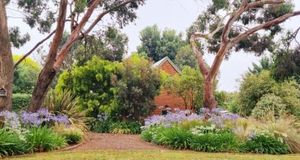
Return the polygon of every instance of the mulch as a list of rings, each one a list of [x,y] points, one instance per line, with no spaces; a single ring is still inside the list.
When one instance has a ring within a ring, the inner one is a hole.
[[[87,137],[85,142],[77,147],[70,149],[71,151],[75,151],[96,150],[145,150],[168,150],[166,149],[161,147],[144,141],[142,140],[141,139],[139,135],[135,135],[117,134],[112,134],[92,133],[88,133]]]

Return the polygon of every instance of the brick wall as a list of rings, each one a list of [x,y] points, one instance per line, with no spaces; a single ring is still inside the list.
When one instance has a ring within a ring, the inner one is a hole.
[[[173,111],[175,108],[182,109],[186,109],[184,105],[184,102],[182,98],[175,95],[166,90],[161,90],[159,95],[155,97],[155,104],[157,107],[154,112],[154,114],[160,114],[163,106],[168,105]],[[167,61],[166,62],[162,64],[159,66],[161,70],[165,71],[165,72],[170,74],[170,76],[177,74],[179,74],[178,73],[174,67]]]

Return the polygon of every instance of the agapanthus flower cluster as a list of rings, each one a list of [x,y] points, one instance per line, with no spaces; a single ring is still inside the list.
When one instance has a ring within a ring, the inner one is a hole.
[[[67,124],[69,123],[68,117],[65,115],[55,115],[49,112],[48,109],[42,108],[43,109],[40,109],[36,112],[22,112],[21,115],[21,120],[24,125],[31,125],[38,126],[48,124],[54,122],[54,123]]]
[[[182,111],[177,111],[173,113],[174,112],[171,112],[166,115],[154,115],[146,119],[145,120],[145,126],[143,127],[147,128],[154,125],[162,125],[166,127],[170,126],[175,123],[178,123],[184,121],[201,120],[203,120],[203,116],[198,115],[194,113],[190,113],[190,111],[186,110]]]
[[[201,108],[200,110],[200,114],[208,118],[208,121],[215,125],[216,125],[217,128],[223,128],[227,122],[235,122],[240,116],[236,114],[231,113],[225,110],[220,108],[216,108],[210,111],[208,108]]]
[[[0,113],[0,117],[3,117],[4,123],[4,127],[9,128],[14,130],[20,128],[21,126],[21,125],[18,114],[17,114],[14,112],[7,111],[3,111],[1,112]]]
[[[3,117],[4,121],[4,125],[8,128],[14,129],[21,128],[21,125],[31,126],[35,126],[46,125],[52,123],[69,124],[69,121],[67,116],[65,115],[55,115],[48,111],[48,109],[43,109],[45,108],[41,109],[36,112],[25,112],[25,111],[19,114],[15,113],[16,112],[4,111],[0,112],[0,117]]]

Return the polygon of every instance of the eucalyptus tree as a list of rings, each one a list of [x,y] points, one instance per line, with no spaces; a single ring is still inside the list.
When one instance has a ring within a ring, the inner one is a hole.
[[[225,57],[229,57],[230,53],[242,50],[242,51],[255,53],[258,55],[262,54],[267,51],[272,51],[273,40],[280,32],[283,28],[280,24],[292,17],[300,15],[300,11],[293,11],[293,5],[291,2],[283,0],[212,0],[213,3],[208,7],[206,11],[199,15],[198,19],[196,21],[189,29],[188,35],[190,40],[190,43],[197,58],[199,68],[204,78],[204,107],[212,109],[218,106],[214,94],[214,89],[213,82]],[[207,66],[203,57],[203,53],[212,53],[216,55],[211,66]]]
[[[49,87],[56,74],[60,69],[72,46],[75,42],[80,41],[85,37],[90,34],[93,29],[106,18],[109,19],[109,18],[122,27],[133,21],[136,17],[136,9],[141,5],[143,5],[145,0],[62,0],[32,0],[28,1],[20,0],[1,0],[0,7],[0,15],[1,29],[0,33],[1,41],[1,79],[5,78],[0,82],[5,82],[7,90],[7,94],[11,95],[11,89],[13,76],[13,64],[11,56],[11,49],[8,32],[7,20],[7,16],[5,12],[6,6],[10,3],[16,4],[21,9],[24,14],[24,20],[30,27],[38,29],[41,33],[46,33],[50,34],[39,42],[14,65],[17,65],[29,55],[41,44],[53,36],[49,49],[45,63],[39,75],[36,86],[33,91],[32,98],[30,106],[31,110],[35,110],[41,107],[43,101]],[[63,33],[67,30],[66,25],[69,25],[69,31],[72,31],[61,47],[60,43],[63,38]],[[5,105],[0,104],[0,107],[10,106],[10,96],[5,99],[1,98],[0,103],[5,103],[1,102],[6,100]],[[23,43],[27,39],[23,37],[19,37],[19,43]]]

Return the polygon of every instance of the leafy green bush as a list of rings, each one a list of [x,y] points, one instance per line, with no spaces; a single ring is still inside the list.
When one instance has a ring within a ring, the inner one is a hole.
[[[268,71],[262,71],[258,74],[247,74],[243,79],[240,86],[239,101],[239,112],[243,115],[249,116],[251,113],[256,104],[263,95],[270,93],[272,93],[272,87],[276,85],[276,83],[274,79],[270,76],[270,72]]]
[[[12,110],[14,111],[27,110],[27,108],[29,105],[31,97],[31,94],[21,93],[15,93],[17,94],[13,94],[12,101]]]
[[[287,112],[296,116],[299,118],[300,118],[300,86],[296,81],[292,80],[288,80],[283,82],[278,85],[274,86],[273,89],[274,94],[282,98],[283,103],[286,104],[286,110]]]
[[[229,132],[222,132],[220,133],[208,133],[200,135],[194,135],[193,138],[191,138],[190,148],[197,151],[214,152],[220,152],[236,150],[237,144],[238,144],[238,140],[236,136],[233,133]]]
[[[123,66],[121,70],[120,69],[121,75],[121,79],[117,83],[116,87],[118,88],[116,99],[119,104],[115,111],[118,118],[118,120],[137,121],[142,121],[146,117],[150,115],[155,108],[154,100],[155,96],[159,94],[160,82],[160,77],[159,70],[152,67],[152,63],[148,60],[136,54],[133,54],[128,58],[123,61]]]
[[[65,141],[64,137],[60,136],[56,133],[54,133],[51,129],[44,127],[41,127],[37,128],[30,128],[28,133],[25,135],[27,142],[27,146],[32,152],[36,152],[49,151],[63,147],[65,145]]]
[[[109,114],[113,112],[118,105],[118,103],[115,98],[118,89],[115,87],[116,83],[120,77],[120,69],[119,69],[122,65],[118,62],[112,62],[100,59],[99,57],[94,57],[83,66],[78,66],[74,67],[71,71],[66,71],[61,74],[58,80],[58,83],[55,89],[63,93],[63,90],[69,90],[74,96],[78,97],[78,103],[83,109],[87,111],[88,116],[92,117],[97,118],[98,114],[102,112]]]
[[[272,118],[279,118],[279,116],[283,115],[286,109],[286,106],[281,98],[273,94],[266,94],[258,101],[255,107],[252,111],[252,116],[258,119],[263,119],[267,117],[265,116],[271,114]]]
[[[105,120],[101,121],[97,120],[93,120],[95,121],[91,121],[90,125],[89,123],[90,128],[90,132],[91,131],[99,133],[109,133],[110,131],[110,127],[112,123],[112,121],[110,120]]]
[[[25,145],[25,141],[21,139],[20,139],[19,135],[11,131],[6,130],[4,129],[0,129],[0,157],[13,155],[22,154],[26,153],[28,151]]]
[[[275,138],[269,135],[265,134],[258,134],[260,135],[255,135],[248,140],[243,144],[240,147],[240,151],[243,152],[264,153],[271,154],[285,154],[289,153],[288,146],[282,142]]]

